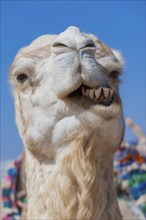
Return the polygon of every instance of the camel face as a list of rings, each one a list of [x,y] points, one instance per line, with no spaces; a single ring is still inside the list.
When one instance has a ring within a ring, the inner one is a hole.
[[[10,73],[12,83],[14,87],[14,91],[16,110],[16,119],[20,133],[25,145],[32,149],[41,149],[45,155],[44,149],[48,149],[48,145],[65,138],[68,134],[86,127],[93,128],[97,128],[101,125],[106,124],[109,126],[104,126],[104,132],[108,132],[108,137],[114,136],[115,140],[117,134],[115,131],[119,129],[118,145],[123,133],[122,109],[118,89],[119,77],[122,67],[121,62],[116,56],[114,52],[92,35],[87,35],[81,31],[76,27],[71,26],[62,33],[58,35],[45,35],[35,40],[27,47],[21,49],[18,53],[12,65]],[[109,123],[115,119],[115,123]],[[109,132],[110,128],[113,133]]]
[[[54,90],[58,98],[62,100],[67,103],[71,103],[71,107],[75,109],[80,107],[81,111],[88,110],[92,111],[96,114],[101,117],[110,119],[116,116],[120,113],[121,109],[121,105],[119,96],[118,92],[117,83],[115,85],[115,81],[118,81],[118,70],[113,68],[110,73],[106,68],[106,66],[102,65],[101,60],[96,58],[96,44],[93,39],[92,39],[75,27],[70,27],[62,33],[56,38],[51,47],[52,71],[54,75]],[[105,54],[105,57],[108,61],[110,66],[116,61],[118,65],[118,61],[114,55],[111,50],[110,56]]]

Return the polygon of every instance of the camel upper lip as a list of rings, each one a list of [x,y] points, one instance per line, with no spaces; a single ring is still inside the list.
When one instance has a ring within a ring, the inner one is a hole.
[[[70,98],[75,97],[84,97],[89,99],[97,103],[98,104],[104,105],[106,106],[110,105],[113,99],[114,90],[112,88],[106,87],[89,88],[88,86],[82,84],[80,87],[71,93],[70,93],[68,97]]]

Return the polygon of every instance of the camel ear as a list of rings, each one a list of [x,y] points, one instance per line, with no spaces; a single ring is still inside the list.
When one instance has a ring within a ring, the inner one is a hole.
[[[119,62],[119,63],[121,67],[121,69],[123,69],[125,64],[125,61],[120,51],[113,49],[112,48],[112,52]]]

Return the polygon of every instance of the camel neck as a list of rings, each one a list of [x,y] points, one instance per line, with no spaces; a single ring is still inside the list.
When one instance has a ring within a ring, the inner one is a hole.
[[[116,197],[113,180],[113,157],[111,153],[104,155],[98,155],[97,144],[96,145],[97,138],[93,136],[89,143],[89,138],[86,138],[85,135],[78,135],[70,144],[59,150],[53,165],[46,161],[41,163],[34,157],[30,158],[30,154],[26,159],[27,180],[28,198],[28,218],[44,219],[44,215],[46,218],[61,219],[97,219],[95,220],[121,219]]]

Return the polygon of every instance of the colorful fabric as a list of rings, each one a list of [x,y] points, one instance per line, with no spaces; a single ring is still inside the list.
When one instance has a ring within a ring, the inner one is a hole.
[[[7,178],[6,176],[5,180],[3,184],[2,191],[2,198],[4,211],[5,215],[2,219],[3,220],[15,220],[20,219],[20,215],[21,215],[19,207],[17,206],[16,193],[16,186],[18,174],[18,172],[20,164],[21,161],[15,161],[12,163],[12,167],[8,169],[7,174]]]
[[[116,152],[115,157],[114,163],[115,175],[115,179],[117,188],[117,192],[119,197],[132,202],[137,208],[141,210],[141,211],[146,217],[146,156],[143,155],[139,153],[138,148],[138,141],[137,143],[123,144],[120,149]]]

